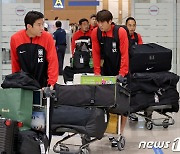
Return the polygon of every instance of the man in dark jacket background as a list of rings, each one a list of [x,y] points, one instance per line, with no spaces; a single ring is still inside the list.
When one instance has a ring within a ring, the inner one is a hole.
[[[62,75],[63,69],[64,59],[66,48],[66,32],[65,30],[61,28],[62,24],[61,21],[56,21],[55,25],[57,29],[53,34],[54,40],[55,40],[55,44],[57,52],[59,64],[59,75]]]

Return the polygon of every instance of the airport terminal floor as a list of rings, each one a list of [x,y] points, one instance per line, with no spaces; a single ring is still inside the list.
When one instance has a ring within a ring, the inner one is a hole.
[[[118,136],[114,134],[105,134],[105,137],[100,140],[94,142],[94,143],[90,144],[90,153],[93,154],[170,154],[177,153],[172,151],[178,150],[178,143],[180,139],[180,114],[179,112],[177,113],[170,113],[170,117],[171,115],[175,121],[175,125],[171,125],[167,128],[163,128],[162,126],[153,126],[153,130],[148,130],[145,125],[145,120],[144,118],[139,116],[139,117],[138,121],[134,121],[128,120],[125,128],[124,135],[126,139],[126,143],[124,151],[120,151],[116,148],[112,148],[108,138],[108,136],[116,136],[114,137]],[[50,149],[50,154],[54,154],[53,150],[52,149],[53,145],[60,139],[63,137],[61,136],[53,136]],[[67,144],[80,144],[80,136],[78,135],[69,140]],[[156,146],[158,144],[163,147],[161,151],[155,151],[151,148],[147,148],[152,146]],[[66,54],[65,61],[65,65],[70,65],[68,64],[69,60],[69,54]],[[153,118],[163,118],[161,117],[163,116],[153,112]],[[58,83],[63,83],[63,79],[62,76],[59,76]],[[142,145],[140,144],[143,140],[144,141]],[[139,145],[141,145],[140,149]],[[180,153],[180,148],[179,151]]]

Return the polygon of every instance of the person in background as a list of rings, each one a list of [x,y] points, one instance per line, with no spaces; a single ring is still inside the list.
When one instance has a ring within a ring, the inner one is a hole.
[[[132,47],[134,45],[143,44],[142,38],[140,34],[135,32],[136,28],[136,20],[132,17],[128,17],[126,20],[126,25],[129,31],[130,37],[130,46]],[[131,113],[129,116],[130,120],[134,121],[138,121],[138,118],[135,113]]]
[[[127,33],[125,29],[121,27],[120,27],[118,31],[119,37],[119,44],[118,46],[116,42],[114,42],[113,34],[114,26],[115,26],[112,22],[113,17],[111,12],[107,10],[102,10],[97,13],[97,17],[96,17],[98,25],[98,27],[93,30],[91,35],[92,43],[92,54],[93,58],[94,70],[95,75],[116,76],[117,76],[117,78],[121,77],[125,77],[128,74],[129,70],[129,54],[128,50],[129,46]],[[120,134],[120,138],[121,138],[124,132],[125,124],[126,126],[127,117],[123,116],[121,116]],[[102,34],[103,45],[102,43],[101,46],[97,36],[98,30],[100,30]],[[104,62],[101,70],[101,52],[103,52],[103,56]],[[112,146],[117,146],[117,140],[112,140]]]
[[[96,14],[92,14],[90,17],[90,28],[89,28],[92,32],[93,29],[97,27],[97,25]]]
[[[76,46],[75,41],[79,39],[81,37],[86,36],[90,38],[91,36],[91,31],[89,29],[89,23],[87,19],[85,18],[83,18],[79,20],[79,30],[75,32],[73,36],[72,37],[72,41],[71,46],[72,56],[74,54],[75,46]]]
[[[47,31],[48,31],[48,24],[46,23],[44,23],[44,30]]]
[[[126,25],[129,31],[130,37],[130,43],[131,47],[132,45],[143,44],[142,38],[140,34],[135,32],[136,28],[136,20],[132,17],[128,17],[126,20]]]
[[[55,25],[57,29],[56,30],[53,34],[54,40],[55,40],[55,44],[57,52],[59,64],[59,75],[62,75],[63,71],[63,67],[64,59],[66,48],[66,32],[65,30],[61,28],[62,24],[61,21],[56,21]]]

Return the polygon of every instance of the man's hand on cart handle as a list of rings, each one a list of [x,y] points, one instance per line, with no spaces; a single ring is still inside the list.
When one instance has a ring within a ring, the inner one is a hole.
[[[55,87],[51,86],[47,86],[49,87],[43,87],[42,89],[46,97],[54,97],[55,92],[56,91],[52,89]]]
[[[123,84],[127,84],[127,78],[120,75],[117,75],[117,82],[119,82]]]

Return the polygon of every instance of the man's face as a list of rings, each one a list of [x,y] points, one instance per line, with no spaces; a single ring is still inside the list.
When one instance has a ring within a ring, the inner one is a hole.
[[[110,20],[109,22],[105,21],[101,22],[101,21],[98,22],[98,26],[102,32],[106,32],[110,30],[111,29],[111,25],[112,21]]]
[[[89,22],[85,21],[81,23],[83,24],[80,25],[80,29],[84,32],[87,32],[89,29]]]
[[[129,20],[127,23],[127,27],[129,31],[130,35],[133,35],[136,29],[136,24],[134,20]]]
[[[32,37],[41,36],[42,33],[44,29],[44,22],[43,18],[41,19],[36,20],[34,24],[32,25],[34,26],[32,26],[28,24],[27,26],[27,30],[28,32],[31,36]]]
[[[92,17],[90,20],[90,22],[92,26],[96,26],[97,24],[97,22],[96,17]]]

